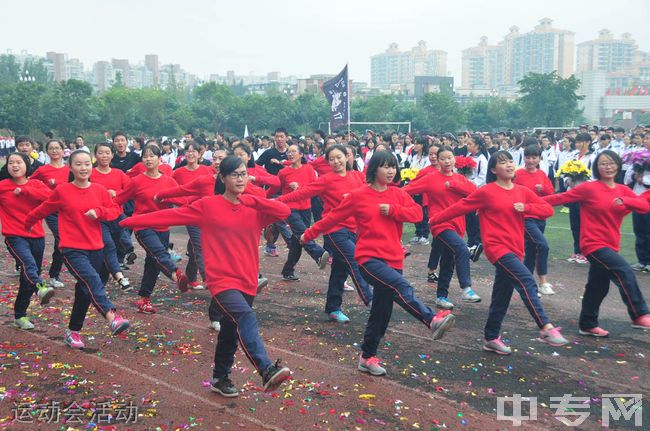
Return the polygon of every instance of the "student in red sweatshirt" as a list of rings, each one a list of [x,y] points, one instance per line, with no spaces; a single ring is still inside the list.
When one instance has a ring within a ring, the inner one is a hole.
[[[236,397],[239,393],[229,377],[238,343],[251,363],[262,377],[265,391],[273,391],[290,377],[290,370],[270,361],[261,338],[255,313],[251,308],[257,292],[257,272],[259,265],[259,244],[261,231],[264,226],[287,217],[291,211],[285,204],[243,193],[248,179],[247,169],[241,160],[234,156],[227,156],[221,164],[216,195],[202,198],[187,206],[134,216],[121,222],[123,226],[138,228],[180,225],[194,225],[203,229],[201,238],[206,266],[207,286],[217,307],[222,314],[220,331],[217,340],[211,389],[225,397]]]
[[[539,280],[539,286],[538,293],[546,295],[551,295],[555,294],[551,284],[547,280],[549,247],[544,234],[546,223],[545,219],[532,216],[525,216],[525,251],[524,264],[533,275],[536,267]],[[517,170],[513,182],[529,189],[541,197],[554,194],[555,190],[547,174],[539,168],[541,157],[541,148],[537,143],[524,147],[524,168]]]
[[[169,243],[169,229],[165,227],[160,229],[140,229],[135,232],[136,238],[147,254],[145,260],[144,271],[139,292],[140,299],[133,304],[143,313],[148,314],[156,313],[156,308],[150,303],[150,297],[153,292],[158,276],[161,271],[169,278],[174,281],[181,292],[186,292],[188,288],[188,280],[186,276],[175,264],[167,251]],[[143,149],[142,159],[147,171],[133,179],[129,186],[120,192],[115,199],[119,206],[133,198],[135,204],[134,215],[144,214],[167,208],[172,204],[182,205],[188,202],[183,199],[168,199],[163,203],[155,201],[154,198],[160,191],[178,185],[171,176],[161,174],[158,169],[161,163],[161,151],[158,146],[149,144]]]
[[[255,185],[262,187],[266,186],[277,191],[280,187],[280,181],[278,177],[269,173],[262,166],[255,164],[250,147],[244,144],[238,144],[233,149],[233,154],[241,159],[247,167],[247,171],[249,175],[249,180]]]
[[[40,276],[44,249],[44,233],[42,222],[37,223],[31,231],[25,230],[23,220],[25,214],[50,196],[51,190],[40,181],[29,178],[32,168],[28,155],[21,153],[11,153],[7,159],[7,171],[10,178],[0,181],[0,222],[2,226],[2,234],[5,238],[5,243],[9,252],[13,256],[20,271],[19,289],[14,304],[14,323],[16,327],[25,330],[32,330],[34,326],[27,317],[27,311],[32,295],[36,293],[42,305],[48,304],[54,293],[54,289],[47,286]]]
[[[102,231],[102,236],[104,244],[104,260],[105,264],[102,271],[108,271],[114,278],[123,292],[132,290],[129,280],[124,276],[120,263],[126,254],[133,251],[132,245],[128,244],[124,244],[123,237],[124,233],[118,222],[125,217],[122,213],[116,220],[101,221]],[[95,145],[94,151],[96,162],[96,167],[92,172],[90,180],[93,183],[103,185],[108,191],[110,196],[114,197],[125,188],[128,186],[131,181],[121,170],[111,167],[110,165],[115,153],[112,143],[101,142]],[[101,274],[103,278],[108,278],[106,274]]]
[[[28,232],[38,220],[55,211],[59,211],[60,246],[65,264],[77,280],[75,287],[75,297],[70,318],[70,322],[65,334],[65,341],[71,348],[80,349],[85,347],[80,333],[88,310],[91,303],[103,317],[107,318],[112,335],[116,335],[128,329],[130,322],[116,313],[116,309],[106,295],[105,286],[106,280],[101,278],[99,273],[103,264],[102,250],[104,246],[100,221],[117,219],[122,210],[114,203],[106,189],[102,186],[89,181],[92,170],[92,163],[90,154],[83,150],[76,150],[70,155],[69,164],[74,181],[59,185],[49,198],[27,214],[24,225]]]
[[[46,144],[46,151],[51,160],[49,164],[42,166],[34,172],[31,178],[35,180],[40,180],[53,190],[61,184],[67,183],[69,179],[69,170],[68,166],[63,159],[63,148],[61,143],[57,140],[50,139]],[[59,278],[61,270],[63,266],[63,261],[59,245],[59,239],[58,216],[56,212],[48,215],[45,220],[54,238],[54,245],[49,273],[48,283],[51,287],[58,288],[65,287]]]
[[[311,224],[311,208],[309,198],[304,200],[292,202],[287,205],[291,208],[291,214],[286,220],[291,229],[292,233],[287,259],[282,270],[283,280],[298,281],[299,279],[295,274],[295,267],[301,256],[303,247],[322,270],[328,264],[329,253],[319,245],[312,241],[301,246],[299,238]],[[304,158],[304,149],[298,145],[292,143],[287,150],[287,155],[290,165],[279,171],[278,176],[280,180],[282,194],[288,194],[315,181],[317,177],[313,168],[308,164],[303,164]]]
[[[172,178],[181,186],[187,184],[196,179],[202,176],[213,177],[214,170],[209,167],[199,163],[199,156],[200,150],[199,145],[192,141],[188,141],[185,145],[185,155],[186,165],[173,171]],[[197,280],[197,272],[201,273],[201,277],[204,282],[206,278],[200,240],[201,232],[196,226],[186,226],[189,236],[187,246],[189,257],[185,272],[189,281],[189,285],[192,289],[199,290],[204,288]]]
[[[533,276],[522,262],[524,251],[524,216],[529,215],[546,218],[553,214],[552,208],[531,191],[512,182],[515,171],[515,165],[511,153],[502,150],[494,153],[488,163],[486,176],[488,184],[480,188],[467,197],[438,213],[434,214],[430,220],[431,225],[438,225],[478,209],[482,244],[487,258],[496,268],[495,277],[488,319],[485,326],[483,349],[503,355],[510,355],[512,350],[501,340],[500,332],[514,289],[519,293],[526,307],[540,329],[540,340],[554,346],[560,346],[569,342],[561,335],[559,328],[553,326],[547,317],[537,295],[537,286]]]
[[[600,305],[608,293],[610,280],[618,287],[623,301],[626,306],[634,328],[646,329],[650,327],[650,313],[639,287],[633,270],[620,254],[620,228],[623,218],[631,212],[645,213],[650,210],[647,200],[635,194],[627,187],[616,183],[615,179],[623,166],[619,155],[611,150],[603,150],[595,159],[592,166],[595,181],[585,182],[564,193],[548,196],[544,199],[553,206],[574,202],[580,203],[580,249],[589,261],[590,265],[588,278],[583,297],[579,323],[579,333],[586,336],[607,337],[610,333],[599,326],[598,321]]]
[[[448,222],[430,227],[435,243],[440,245],[441,249],[440,272],[436,296],[436,306],[445,309],[453,309],[454,305],[448,298],[448,291],[455,267],[459,283],[462,290],[462,301],[474,303],[480,302],[481,298],[472,289],[472,283],[470,271],[470,256],[469,251],[463,239],[465,232],[465,217],[458,217]],[[403,189],[410,194],[422,194],[432,213],[440,212],[475,191],[477,187],[463,175],[454,172],[455,160],[453,149],[449,147],[442,147],[438,152],[438,162],[440,166],[440,171],[432,171],[428,174],[411,182]]]
[[[332,210],[320,221],[316,223],[303,234],[303,242],[311,240],[323,233],[329,231],[338,224],[351,217],[355,219],[359,237],[355,252],[355,257],[367,282],[374,287],[374,295],[362,346],[362,354],[359,359],[358,370],[377,376],[386,375],[386,370],[379,365],[379,360],[376,355],[379,342],[384,335],[390,320],[394,301],[432,331],[434,339],[440,339],[453,325],[455,317],[448,311],[435,312],[416,297],[413,288],[402,275],[403,262],[404,256],[401,243],[403,222],[416,222],[422,219],[422,209],[408,194],[398,187],[392,187],[388,185],[399,179],[397,175],[397,160],[391,152],[377,150],[370,159],[367,174],[367,185],[349,191],[339,206]]]
[[[350,321],[341,309],[343,298],[344,284],[349,274],[362,301],[367,305],[372,301],[372,291],[360,272],[358,265],[354,258],[357,239],[355,221],[352,216],[341,221],[323,233],[324,247],[333,258],[329,280],[325,310],[329,319],[341,323],[346,323]],[[325,154],[332,168],[332,172],[321,177],[315,181],[288,194],[284,194],[278,197],[279,201],[287,203],[300,201],[315,196],[321,196],[324,206],[324,217],[340,204],[346,194],[353,190],[363,186],[365,182],[362,172],[352,171],[347,162],[345,147],[337,144],[329,147]]]

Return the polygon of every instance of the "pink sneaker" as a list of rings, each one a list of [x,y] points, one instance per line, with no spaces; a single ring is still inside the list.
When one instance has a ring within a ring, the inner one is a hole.
[[[129,328],[130,324],[128,320],[118,315],[116,315],[113,320],[110,324],[109,326],[113,336],[117,335],[125,331]]]
[[[585,264],[589,263],[588,259],[583,255],[581,254],[579,254],[575,261],[577,263],[581,264]]]
[[[72,331],[66,328],[65,335],[65,341],[67,345],[74,349],[83,349],[85,345],[84,344],[81,336],[78,331]]]
[[[565,345],[569,343],[567,339],[563,337],[560,331],[561,327],[555,327],[548,330],[540,330],[540,340],[552,346],[557,347]]]
[[[176,276],[177,280],[176,281],[177,287],[181,293],[186,293],[189,289],[189,281],[186,275],[180,269],[176,269]]]
[[[511,348],[504,343],[501,339],[501,337],[497,337],[496,339],[490,340],[484,340],[483,350],[488,351],[494,352],[500,355],[510,355],[512,352]]]
[[[609,336],[609,332],[599,327],[595,327],[595,328],[588,329],[582,330],[584,329],[579,329],[579,334],[585,336],[590,336],[600,338]]]
[[[636,319],[634,319],[632,323],[632,327],[638,329],[650,329],[650,314],[646,314],[646,315],[641,316]]]

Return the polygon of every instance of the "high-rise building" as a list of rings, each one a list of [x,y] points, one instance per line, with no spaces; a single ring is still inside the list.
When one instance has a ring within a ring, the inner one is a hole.
[[[391,43],[388,49],[383,53],[375,55],[371,57],[371,86],[388,89],[392,86],[403,86],[414,83],[415,76],[447,76],[447,52],[440,50],[432,50],[428,49],[425,41],[419,41],[417,46],[408,51],[401,52],[396,43]]]
[[[94,64],[93,68],[94,84],[98,92],[102,92],[110,88],[114,81],[114,71],[113,67],[111,63],[106,61],[99,61]]]
[[[117,74],[120,73],[124,86],[129,87],[133,87],[133,84],[130,79],[131,74],[130,71],[130,67],[128,59],[111,59],[111,64],[114,72],[114,76],[117,77]]]
[[[46,59],[52,64],[53,70],[53,79],[56,81],[64,81],[68,79],[66,72],[66,63],[65,54],[61,53],[51,52],[46,52]]]
[[[599,37],[595,39],[583,42],[577,45],[577,72],[591,71],[613,72],[632,64],[635,51],[637,50],[637,46],[629,33],[622,34],[621,38],[615,38],[609,30],[604,29],[599,31]]]
[[[145,55],[145,65],[148,70],[152,73],[153,86],[158,87],[160,78],[159,62],[158,55],[154,54]]]
[[[504,50],[502,45],[488,45],[487,37],[482,36],[478,45],[462,51],[462,87],[468,89],[496,89],[504,84]]]
[[[66,77],[67,79],[84,80],[84,70],[83,63],[78,59],[70,59],[65,62]]]

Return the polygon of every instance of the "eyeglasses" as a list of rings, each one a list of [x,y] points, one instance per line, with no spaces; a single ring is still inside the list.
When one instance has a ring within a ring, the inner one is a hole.
[[[228,175],[229,178],[235,180],[239,178],[244,179],[248,177],[248,173],[244,171],[242,172],[233,172],[229,174]]]
[[[617,166],[617,164],[613,162],[599,162],[598,165],[600,167],[608,167]]]

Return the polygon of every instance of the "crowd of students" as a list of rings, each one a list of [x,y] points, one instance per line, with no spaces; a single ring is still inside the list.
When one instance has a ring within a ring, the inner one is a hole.
[[[15,138],[17,151],[9,154],[0,173],[0,220],[8,251],[14,256],[20,277],[14,308],[15,326],[26,331],[35,328],[26,313],[33,294],[45,306],[63,286],[59,275],[64,265],[76,280],[74,300],[64,341],[72,348],[84,348],[81,330],[90,304],[106,319],[113,336],[127,330],[130,324],[105,293],[110,278],[126,293],[134,288],[125,273],[137,258],[132,241],[133,235],[144,251],[144,266],[135,307],[145,315],[158,312],[151,300],[160,272],[172,281],[181,293],[206,288],[210,292],[209,325],[218,332],[211,389],[229,398],[240,393],[229,377],[238,344],[261,376],[265,390],[272,391],[290,377],[290,369],[268,358],[252,305],[257,293],[269,282],[261,273],[258,248],[263,237],[265,255],[278,258],[277,241],[281,234],[289,250],[280,276],[288,282],[299,282],[295,269],[304,250],[320,270],[331,266],[324,310],[329,321],[349,323],[343,307],[344,290],[355,290],[369,312],[357,369],[375,376],[386,375],[376,350],[388,327],[394,302],[423,324],[437,341],[456,324],[449,287],[456,271],[461,300],[477,308],[482,299],[472,288],[472,263],[483,254],[496,267],[482,349],[507,356],[512,350],[501,338],[501,328],[513,293],[516,289],[539,330],[539,340],[555,347],[569,343],[547,315],[541,297],[555,293],[548,272],[549,245],[544,236],[545,220],[554,215],[552,205],[568,205],[576,244],[570,261],[590,264],[577,331],[583,336],[606,337],[610,333],[598,325],[599,309],[612,281],[618,288],[634,328],[650,328],[650,315],[633,270],[650,271],[650,184],[647,173],[634,166],[623,166],[622,155],[641,147],[650,148],[650,129],[640,129],[632,135],[613,130],[615,141],[606,130],[590,134],[581,130],[527,137],[517,133],[440,135],[326,135],[320,131],[297,139],[279,127],[272,137],[226,139],[218,133],[213,140],[187,133],[182,139],[130,139],[122,131],[94,146],[92,154],[82,141],[69,154],[60,140],[50,139],[43,145],[47,158],[40,163],[35,141],[25,136]],[[402,243],[404,222],[416,225],[412,244],[431,245],[426,280],[437,285],[434,308],[424,304],[403,272],[404,260],[411,252]],[[631,267],[620,255],[620,224],[633,211],[638,262]],[[183,271],[170,253],[170,226],[186,226],[188,234],[188,263]],[[566,160],[583,160],[593,174],[592,180],[577,185],[554,174]],[[55,241],[48,280],[41,278],[45,231],[41,219],[45,219]],[[474,159],[474,166],[465,176],[454,169],[459,155]],[[403,181],[399,171],[406,166],[419,172],[412,181]]]

